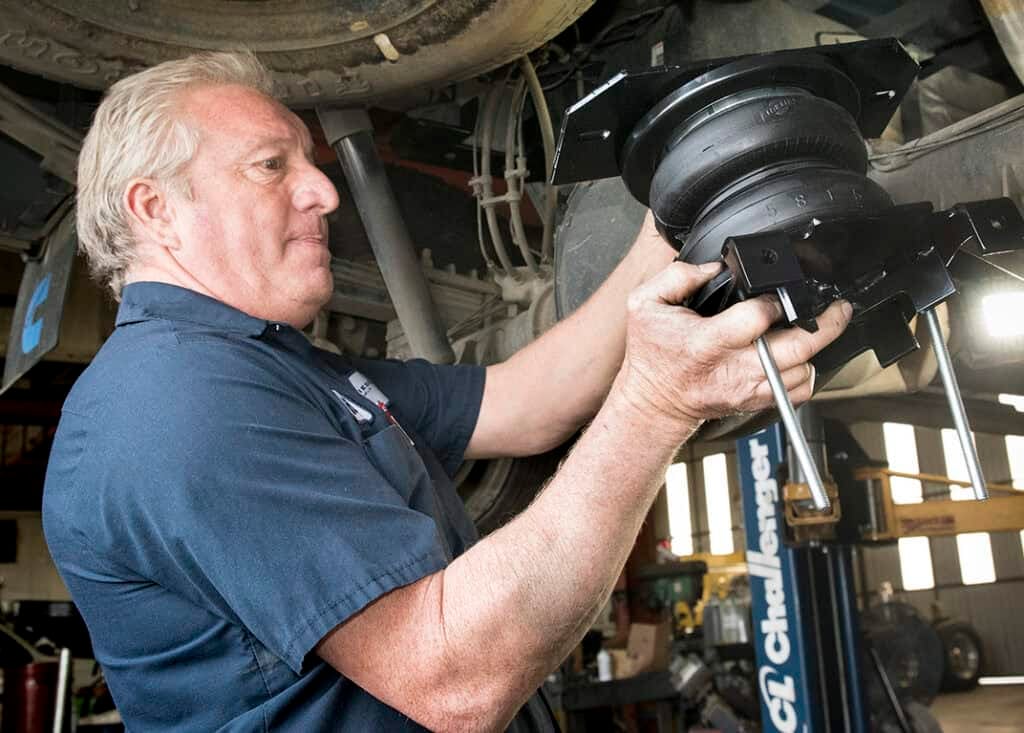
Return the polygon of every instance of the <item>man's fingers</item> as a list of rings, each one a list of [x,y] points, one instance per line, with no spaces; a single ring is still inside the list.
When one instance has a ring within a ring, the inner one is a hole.
[[[681,262],[673,262],[667,268],[647,282],[638,290],[645,298],[653,299],[667,305],[678,305],[695,293],[721,271],[722,264],[717,262],[696,266]]]
[[[716,337],[720,343],[728,347],[741,348],[748,346],[756,339],[764,334],[782,314],[782,307],[774,296],[759,296],[731,306],[711,319],[710,325],[714,329]]]
[[[801,404],[810,400],[813,394],[813,378],[804,382],[793,389],[788,391],[791,402],[796,406]]]
[[[801,364],[785,370],[781,372],[782,381],[788,393],[792,394],[797,390],[807,387],[808,397],[813,390],[815,372],[813,366],[809,364]],[[774,398],[767,380],[758,385],[756,392],[758,399],[767,403]]]
[[[806,362],[838,337],[848,325],[852,311],[846,301],[836,301],[817,319],[819,327],[818,332],[810,333],[798,327],[779,330],[768,334],[767,340],[779,369],[783,371]]]
[[[781,372],[782,379],[787,391],[791,391],[802,385],[806,382],[810,382],[813,388],[815,373],[813,365],[806,363],[791,368]]]

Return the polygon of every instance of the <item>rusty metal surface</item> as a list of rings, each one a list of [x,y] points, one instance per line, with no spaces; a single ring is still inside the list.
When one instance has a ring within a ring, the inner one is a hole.
[[[294,107],[344,99],[353,102],[380,98],[420,86],[475,76],[518,57],[560,33],[592,4],[592,0],[401,0],[331,2],[327,0],[208,2],[200,0],[129,0],[117,3],[95,0],[1,0],[0,5],[0,61],[25,71],[98,90],[139,69],[202,49],[252,48],[275,73],[278,97]]]

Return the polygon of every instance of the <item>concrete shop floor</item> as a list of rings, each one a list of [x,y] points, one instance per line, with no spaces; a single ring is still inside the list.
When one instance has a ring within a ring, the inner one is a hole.
[[[1024,733],[1024,686],[1018,685],[979,687],[972,691],[964,693],[953,693],[941,695],[932,703],[931,710],[940,723],[943,733]]]

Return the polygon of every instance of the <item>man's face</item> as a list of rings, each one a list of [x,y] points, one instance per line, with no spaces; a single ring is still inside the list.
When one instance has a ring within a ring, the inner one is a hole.
[[[198,150],[185,171],[192,197],[176,196],[173,205],[173,225],[180,243],[177,260],[204,289],[218,299],[257,317],[305,326],[329,299],[333,289],[325,216],[339,205],[338,195],[331,181],[312,163],[312,141],[304,124],[282,105],[252,89],[231,85],[199,87],[184,93],[180,108],[187,122],[198,127],[200,138]]]

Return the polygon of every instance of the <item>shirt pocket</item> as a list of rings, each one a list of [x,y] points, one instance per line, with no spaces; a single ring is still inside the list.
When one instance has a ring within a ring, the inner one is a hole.
[[[447,524],[446,518],[442,515],[432,478],[421,456],[410,443],[406,433],[396,425],[391,425],[366,438],[363,442],[364,448],[371,462],[401,497],[409,508],[429,516],[434,520],[439,538],[447,558],[452,559],[452,547],[445,531]]]
[[[372,463],[388,482],[403,498],[411,506],[416,494],[431,486],[430,476],[422,459],[411,444],[405,434],[394,424],[385,428],[364,439],[363,446]]]

